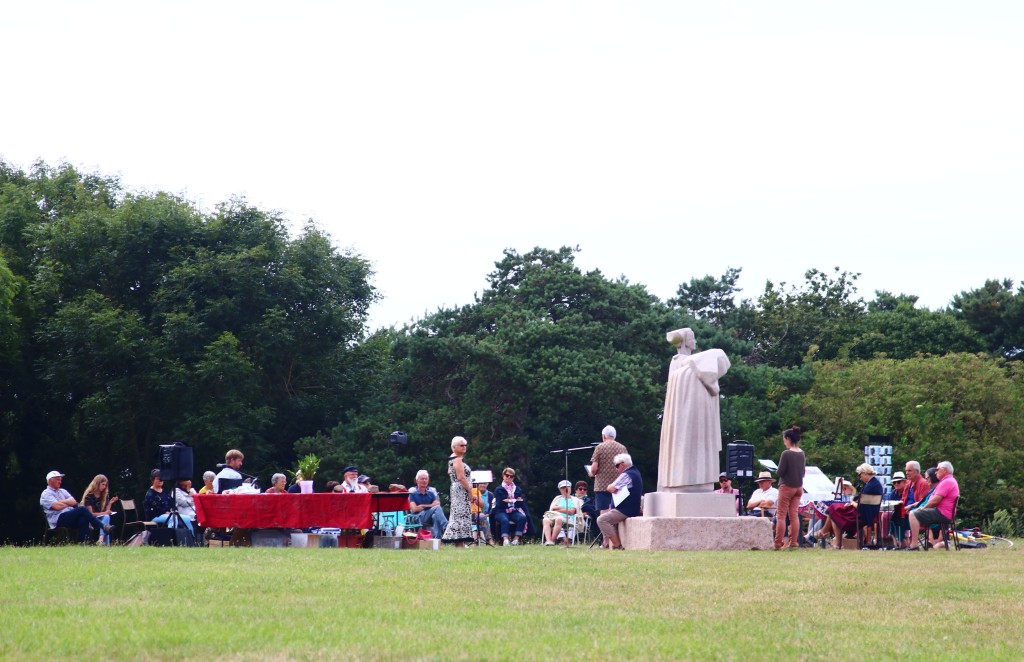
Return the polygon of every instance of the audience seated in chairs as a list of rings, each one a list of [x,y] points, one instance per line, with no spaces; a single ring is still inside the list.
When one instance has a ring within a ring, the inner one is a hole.
[[[543,527],[544,545],[555,545],[559,535],[563,528],[575,525],[577,513],[579,512],[579,505],[570,494],[571,482],[566,479],[558,483],[560,494],[553,499],[548,510],[543,516]],[[567,534],[564,541],[567,546],[572,542]]]
[[[819,536],[822,541],[827,534],[834,535],[833,547],[841,550],[843,534],[863,540],[867,538],[867,533],[874,525],[879,513],[883,494],[883,486],[876,476],[876,470],[872,466],[865,463],[858,466],[856,470],[859,478],[865,485],[857,499],[851,502],[830,505],[827,510],[828,519]]]
[[[775,507],[778,500],[778,489],[772,486],[774,479],[769,471],[761,471],[756,480],[758,488],[752,492],[751,496],[746,506],[748,516],[757,516],[774,517],[776,511]]]
[[[524,510],[525,503],[522,489],[513,483],[517,472],[507,466],[502,472],[503,482],[495,489],[495,497],[494,516],[501,533],[503,546],[508,546],[510,542],[510,524],[514,526],[514,536],[511,541],[511,545],[518,545],[527,528],[527,516]]]
[[[163,481],[160,477],[160,469],[152,469],[151,474],[151,486],[144,498],[143,506],[146,519],[155,523],[167,525],[171,514],[173,494],[164,489]],[[183,524],[194,534],[192,522],[182,517]]]
[[[107,534],[113,529],[112,525],[103,523],[84,506],[80,506],[75,498],[61,486],[64,475],[56,471],[51,471],[46,475],[47,485],[40,497],[40,505],[46,517],[50,529],[65,527],[77,531],[79,543],[85,543],[89,534],[90,526]]]
[[[440,539],[448,525],[448,520],[441,507],[438,493],[436,489],[429,486],[429,473],[422,469],[416,473],[416,486],[409,491],[409,510],[414,521],[418,521],[420,526],[430,528],[433,539]]]
[[[109,482],[105,475],[100,474],[94,477],[83,495],[83,505],[105,525],[109,525],[113,512],[112,507],[114,503],[118,501],[118,497],[109,495]],[[110,545],[110,533],[101,530],[99,541],[100,545]]]

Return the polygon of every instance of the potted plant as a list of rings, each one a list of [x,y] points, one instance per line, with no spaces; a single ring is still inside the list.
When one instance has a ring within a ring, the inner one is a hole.
[[[310,453],[298,461],[298,469],[293,475],[300,486],[301,492],[305,494],[313,492],[313,482],[320,465],[320,459],[314,454]]]

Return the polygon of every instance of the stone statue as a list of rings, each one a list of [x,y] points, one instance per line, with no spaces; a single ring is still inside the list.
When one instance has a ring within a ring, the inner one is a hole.
[[[670,364],[660,443],[658,482],[658,492],[684,492],[707,491],[719,476],[719,454],[722,448],[719,406],[719,378],[725,375],[731,364],[723,350],[712,349],[691,355],[696,346],[692,329],[684,328],[666,333],[666,340],[676,346],[677,352]]]

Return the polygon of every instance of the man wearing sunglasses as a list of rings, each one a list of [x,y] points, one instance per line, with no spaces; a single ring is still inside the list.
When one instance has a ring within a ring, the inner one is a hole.
[[[719,494],[729,494],[733,495],[736,503],[736,511],[738,516],[740,513],[740,492],[738,488],[733,488],[731,480],[727,472],[721,472],[718,479],[719,489],[714,490],[714,493]]]

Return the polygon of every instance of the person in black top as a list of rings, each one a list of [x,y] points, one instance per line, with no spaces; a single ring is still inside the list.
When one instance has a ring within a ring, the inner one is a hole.
[[[781,455],[777,471],[779,482],[774,544],[776,550],[786,548],[797,549],[801,526],[799,515],[799,505],[803,490],[802,486],[805,469],[805,455],[799,445],[801,440],[801,428],[794,426],[784,431],[783,438],[786,448]],[[790,528],[788,542],[784,542],[787,524]]]
[[[151,486],[144,497],[143,506],[145,517],[150,521],[163,524],[168,524],[172,508],[174,496],[171,490],[164,488],[164,482],[160,477],[160,469],[152,469],[151,474]],[[186,518],[180,518],[189,530],[194,533],[191,521]]]

